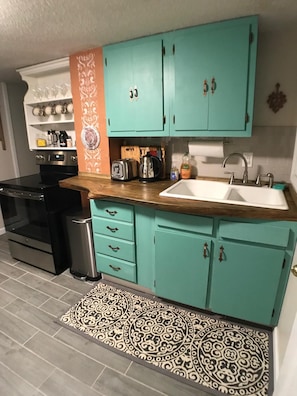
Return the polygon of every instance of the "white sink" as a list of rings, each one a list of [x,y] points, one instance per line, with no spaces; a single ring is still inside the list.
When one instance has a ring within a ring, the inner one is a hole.
[[[283,191],[275,189],[255,186],[233,185],[223,182],[189,179],[191,180],[185,180],[183,179],[163,191],[159,194],[160,196],[196,200],[233,204],[274,209],[288,210],[288,206]]]

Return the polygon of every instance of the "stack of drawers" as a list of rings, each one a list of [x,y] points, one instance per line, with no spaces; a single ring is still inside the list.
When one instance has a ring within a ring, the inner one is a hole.
[[[92,221],[97,270],[100,272],[136,283],[135,233],[134,230],[134,207],[129,205],[100,200],[91,200]]]

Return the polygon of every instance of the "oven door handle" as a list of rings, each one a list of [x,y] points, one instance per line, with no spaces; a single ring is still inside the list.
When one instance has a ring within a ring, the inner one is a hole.
[[[11,189],[5,188],[1,187],[3,188],[0,188],[0,194],[6,196],[14,198],[25,199],[41,201],[44,201],[44,194],[35,192],[22,191]]]

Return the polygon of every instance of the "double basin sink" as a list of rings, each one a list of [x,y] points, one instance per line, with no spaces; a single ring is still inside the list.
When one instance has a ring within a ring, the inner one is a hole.
[[[160,193],[159,196],[167,197],[196,200],[240,205],[284,210],[288,210],[288,206],[284,194],[282,190],[264,187],[241,185],[235,185],[222,182],[205,180],[187,179],[189,180],[182,179]]]

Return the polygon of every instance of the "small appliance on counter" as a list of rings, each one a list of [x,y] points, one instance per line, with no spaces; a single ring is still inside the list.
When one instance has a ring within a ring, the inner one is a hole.
[[[138,164],[136,160],[135,159],[127,158],[128,159],[123,159],[115,160],[112,162],[111,173],[111,178],[114,180],[124,181],[128,181],[134,179],[138,177]]]
[[[159,180],[162,170],[162,162],[158,156],[155,156],[149,153],[148,153],[140,158],[139,175],[139,180],[142,182],[152,182],[158,180]]]

